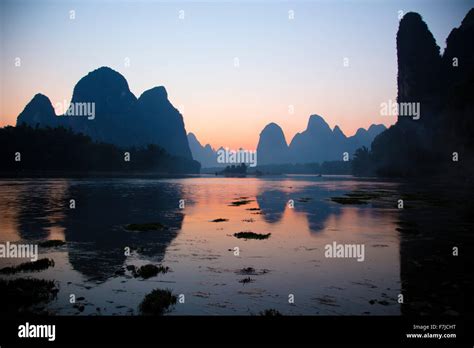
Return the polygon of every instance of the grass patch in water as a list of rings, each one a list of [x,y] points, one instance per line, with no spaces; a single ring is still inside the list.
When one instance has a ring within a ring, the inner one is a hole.
[[[269,270],[265,269],[258,271],[255,268],[251,267],[247,267],[236,271],[237,274],[244,275],[261,275],[265,274],[269,272]]]
[[[155,289],[151,293],[147,294],[139,306],[140,312],[145,315],[162,315],[166,313],[171,311],[173,305],[175,305],[177,301],[177,297],[169,290]]]
[[[19,314],[25,312],[32,312],[30,307],[44,302],[48,302],[55,298],[56,298],[58,290],[54,282],[55,281],[25,278],[17,278],[19,279],[5,280],[0,279],[0,292],[3,296],[0,296],[0,307],[3,313]]]
[[[233,233],[236,238],[243,239],[251,239],[262,240],[267,239],[270,237],[271,233],[263,234],[256,233],[248,231],[244,231],[244,232]]]
[[[249,277],[245,278],[241,279],[240,278],[239,283],[245,284],[250,283],[255,281],[255,280]]]
[[[232,202],[231,203],[229,206],[239,206],[248,204],[252,202],[254,200],[243,199],[241,200],[236,200]]]
[[[147,264],[140,267],[135,271],[135,268],[133,271],[135,277],[141,277],[145,279],[156,276],[160,273],[166,273],[170,270],[169,267],[161,265],[156,266],[156,265],[151,264]]]
[[[54,260],[46,258],[45,258],[32,262],[30,262],[22,263],[17,266],[6,267],[1,269],[0,268],[0,273],[5,274],[14,274],[20,272],[24,272],[41,271],[46,269],[50,267],[54,267]]]
[[[218,218],[210,221],[213,222],[217,222],[215,223],[220,222],[226,222],[230,220],[223,218]]]
[[[255,274],[256,270],[252,267],[247,267],[240,270],[241,275],[242,274]]]

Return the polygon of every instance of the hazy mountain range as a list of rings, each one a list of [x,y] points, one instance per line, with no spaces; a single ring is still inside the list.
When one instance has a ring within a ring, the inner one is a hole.
[[[165,87],[155,87],[146,91],[137,99],[131,91],[125,78],[119,73],[107,67],[102,67],[91,72],[81,79],[74,88],[70,106],[80,107],[64,111],[62,115],[57,115],[49,98],[38,93],[26,106],[17,119],[17,125],[25,124],[35,127],[53,127],[62,126],[89,136],[95,141],[113,144],[121,147],[140,146],[155,144],[165,149],[169,154],[199,161],[203,167],[217,167],[226,165],[217,163],[217,151],[209,145],[202,145],[193,133],[186,134],[183,117],[168,99]],[[351,155],[358,147],[370,145],[375,136],[385,130],[384,125],[373,125],[367,130],[360,128],[354,136],[346,137],[337,125],[332,131],[321,116],[311,115],[307,127],[302,133],[297,133],[288,146],[282,129],[276,124],[271,122],[262,130],[257,147],[258,164],[311,163],[335,160],[342,160],[344,151]]]
[[[283,130],[275,123],[271,123],[264,127],[260,135],[257,147],[257,161],[258,165],[276,164],[321,163],[325,161],[343,160],[343,155],[346,151],[350,158],[357,148],[364,146],[369,147],[375,137],[387,128],[383,125],[371,125],[369,129],[359,128],[354,136],[347,137],[337,125],[332,130],[322,117],[317,115],[311,115],[308,122],[307,128],[302,132],[295,135],[288,146]],[[214,150],[208,143],[204,146],[201,144],[193,133],[188,133],[188,140],[194,159],[200,162],[203,168],[223,166],[217,162],[217,150]]]
[[[217,162],[217,150],[214,150],[208,143],[204,146],[202,145],[194,134],[190,132],[187,136],[191,152],[194,159],[201,163],[201,168],[207,168],[225,166]]]
[[[351,156],[358,147],[365,146],[369,146],[375,137],[387,128],[383,125],[371,125],[368,130],[359,128],[354,136],[347,137],[337,125],[332,130],[322,117],[317,115],[311,115],[308,121],[307,128],[302,132],[295,135],[288,146],[282,130],[277,124],[273,123],[266,126],[260,134],[259,142],[257,147],[258,161],[259,165],[289,163],[321,163],[325,161],[339,160],[343,160],[343,154],[346,152]]]

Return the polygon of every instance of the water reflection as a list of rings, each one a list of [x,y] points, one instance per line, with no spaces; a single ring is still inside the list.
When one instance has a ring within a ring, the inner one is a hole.
[[[474,303],[470,294],[474,293],[474,281],[471,271],[474,267],[474,216],[472,212],[474,208],[471,198],[472,187],[470,185],[440,182],[421,185],[406,184],[402,187],[403,195],[407,209],[401,210],[397,224],[397,228],[400,232],[400,265],[403,297],[411,299],[401,306],[402,313],[406,315],[460,315],[474,312]],[[456,255],[455,248],[459,251],[464,250]]]
[[[60,238],[69,243],[68,256],[73,269],[78,271],[88,278],[100,279],[109,277],[124,264],[125,257],[124,248],[139,249],[142,254],[157,262],[161,261],[167,247],[181,228],[183,215],[178,208],[178,198],[183,196],[179,185],[143,185],[139,182],[130,182],[124,183],[113,181],[78,181],[54,180],[41,183],[27,182],[1,185],[10,194],[1,200],[0,209],[6,213],[2,223],[2,231],[14,229],[17,234],[16,238],[11,238],[13,233],[2,233],[2,241],[9,237],[13,240],[39,241],[45,239],[58,239],[58,231],[62,232]],[[167,226],[166,232],[128,232],[124,227],[131,223],[147,223],[157,221]],[[75,209],[70,208],[70,199],[75,200]]]
[[[69,184],[67,180],[59,180],[52,182],[48,182],[39,185],[32,181],[25,182],[25,184],[15,183],[11,183],[11,193],[18,196],[11,202],[13,204],[12,208],[16,210],[15,217],[17,224],[17,230],[21,239],[28,240],[39,240],[48,238],[50,232],[53,227],[58,225],[64,218],[64,214],[66,202],[65,200]]]
[[[64,239],[68,246],[60,251],[65,258],[54,255],[59,266],[47,272],[65,281],[73,278],[73,273],[78,273],[84,278],[79,282],[100,281],[106,288],[92,284],[88,297],[106,306],[104,294],[119,279],[125,293],[131,291],[134,295],[121,299],[134,309],[145,294],[152,289],[155,280],[136,283],[134,279],[117,278],[116,271],[131,262],[159,262],[170,266],[173,271],[158,278],[191,298],[189,306],[178,306],[173,313],[180,314],[248,314],[250,302],[255,309],[276,308],[286,314],[399,314],[399,305],[395,302],[389,306],[370,306],[370,298],[395,297],[400,285],[399,252],[398,234],[395,230],[396,211],[380,212],[384,208],[343,206],[330,201],[330,197],[372,185],[380,189],[387,184],[360,182],[345,178],[293,178],[245,179],[202,178],[159,180],[82,180],[0,181],[0,208],[7,213],[0,223],[2,240],[21,240]],[[324,258],[324,245],[334,242],[366,244],[366,262],[360,263],[348,259],[332,260]],[[239,270],[246,267],[269,271],[244,288],[239,282]],[[159,222],[167,226],[166,231],[132,232],[124,228],[127,224]],[[271,238],[263,241],[248,241],[236,239],[233,234],[240,231],[252,231],[258,233],[271,233]],[[298,292],[298,306],[289,306],[285,299],[289,292]],[[231,206],[231,202],[245,196],[251,201],[241,206]],[[124,247],[131,247],[135,254],[130,260],[124,253]],[[237,245],[242,252],[238,258],[230,251]],[[75,209],[69,209],[69,199],[75,199]],[[179,199],[186,201],[185,209],[179,209]],[[287,207],[290,200],[294,201],[294,208]],[[226,222],[211,222],[222,217]]]
[[[263,219],[268,223],[275,223],[279,222],[282,218],[286,207],[289,201],[290,197],[289,193],[279,190],[263,190],[256,197],[258,205],[261,210],[263,215]]]
[[[69,242],[74,242],[74,247],[69,252],[69,260],[73,268],[88,277],[106,277],[111,275],[122,266],[126,258],[124,248],[139,249],[141,254],[157,262],[161,261],[167,247],[181,228],[183,218],[183,214],[178,211],[178,197],[182,197],[180,185],[145,185],[139,182],[125,183],[111,181],[107,183],[89,182],[71,186],[69,194],[76,199],[76,209],[69,210],[62,224],[65,229],[65,239]],[[131,223],[149,223],[158,221],[167,227],[167,231],[133,232],[126,230],[125,226]]]

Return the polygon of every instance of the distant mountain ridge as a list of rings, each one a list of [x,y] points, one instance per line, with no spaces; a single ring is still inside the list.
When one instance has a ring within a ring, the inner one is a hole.
[[[351,157],[356,149],[362,146],[369,146],[375,137],[387,128],[383,125],[371,125],[368,130],[359,127],[355,135],[348,137],[343,133],[339,126],[335,126],[333,131],[321,116],[317,115],[311,115],[308,121],[307,128],[302,132],[296,134],[288,146],[281,127],[274,123],[267,125],[260,134],[259,142],[257,147],[258,161],[259,165],[293,163],[321,163],[325,161],[343,160],[343,155],[346,151]]]
[[[285,136],[283,131],[280,126],[275,123],[270,123],[261,131],[257,148],[257,161],[258,165],[267,164],[277,164],[290,163],[291,161]]]
[[[187,136],[189,145],[194,159],[201,163],[201,168],[210,168],[222,166],[224,165],[217,162],[217,151],[215,150],[208,144],[204,146],[200,143],[195,134],[190,132]]]
[[[343,161],[343,153],[347,152],[350,158],[357,148],[364,146],[368,147],[376,136],[387,129],[383,124],[373,124],[367,129],[359,128],[354,136],[347,137],[337,125],[332,130],[322,117],[317,115],[311,115],[306,130],[295,135],[288,146],[282,127],[275,123],[270,123],[261,131],[257,148],[257,165],[291,164],[322,163],[326,161]],[[193,158],[200,162],[203,168],[209,168],[220,167],[226,165],[217,162],[217,151],[223,147],[215,150],[207,143],[204,147],[193,133],[188,133],[188,140]]]
[[[159,145],[172,155],[180,156],[188,159],[192,159],[182,115],[169,101],[166,89],[161,86],[146,91],[137,99],[131,91],[125,78],[119,72],[107,67],[102,67],[89,73],[75,85],[70,105],[93,105],[95,113],[92,118],[85,115],[57,115],[48,97],[37,93],[20,114],[17,119],[17,125],[27,124],[31,126],[50,127],[64,126],[71,129],[75,132],[88,135],[95,141],[110,143],[119,146],[142,146],[150,144]]]

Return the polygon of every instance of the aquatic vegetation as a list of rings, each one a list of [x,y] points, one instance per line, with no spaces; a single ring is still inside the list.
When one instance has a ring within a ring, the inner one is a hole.
[[[135,272],[135,270],[131,271],[133,272],[135,277],[143,277],[141,278],[147,279],[151,277],[153,277],[160,273],[166,273],[170,270],[169,267],[161,265],[156,266],[156,265],[151,264],[147,264],[138,268]]]
[[[41,271],[46,269],[50,267],[54,267],[54,260],[46,258],[44,258],[33,262],[29,262],[23,263],[17,266],[6,267],[1,269],[0,268],[0,273],[5,274],[14,274],[20,272],[24,272]]]
[[[252,200],[238,200],[240,201],[236,201],[230,202],[232,203],[228,206],[239,206],[248,204],[252,202]]]
[[[159,289],[154,289],[151,293],[147,294],[139,306],[140,312],[145,315],[162,315],[170,311],[172,306],[176,304],[177,298],[170,290],[166,289],[167,290]]]
[[[241,279],[240,278],[239,283],[245,284],[250,283],[255,281],[255,280],[249,277],[245,278]]]
[[[340,307],[339,306],[336,301],[336,300],[333,296],[325,295],[326,296],[315,298],[314,300],[318,301],[320,304],[329,306],[338,307]]]
[[[66,242],[61,240],[49,240],[39,243],[39,246],[42,247],[54,247],[61,246],[66,244]]]
[[[128,224],[125,228],[130,231],[143,231],[141,232],[150,231],[154,231],[166,229],[166,227],[162,224],[158,222],[153,223],[133,224]]]
[[[193,293],[192,295],[196,297],[205,298],[209,298],[211,294],[206,292],[196,291],[198,292]]]
[[[369,304],[373,305],[378,303],[378,304],[386,306],[391,304],[389,302],[385,300],[381,300],[371,299],[369,302]]]
[[[213,222],[226,222],[230,220],[223,218],[218,218],[210,221]]]
[[[54,281],[26,278],[18,278],[20,279],[8,280],[4,280],[0,279],[0,292],[3,296],[0,296],[0,307],[4,313],[13,313],[17,314],[23,312],[30,312],[34,311],[30,307],[44,302],[48,302],[56,298],[58,290]]]
[[[267,239],[270,237],[271,233],[263,234],[256,233],[248,231],[244,231],[242,232],[234,233],[234,235],[236,238],[243,239],[253,239],[262,240]]]
[[[269,272],[267,269],[263,269],[259,271],[252,267],[246,267],[236,272],[237,274],[246,275],[260,275],[265,274]]]
[[[79,312],[83,312],[85,308],[86,307],[82,304],[79,304],[77,303],[73,305],[73,309],[74,308],[78,309]]]
[[[263,316],[282,316],[282,315],[278,310],[274,309],[265,309],[265,310],[260,312],[260,315]]]
[[[256,271],[253,267],[246,267],[248,268],[243,268],[240,272],[244,274],[255,274],[255,270]]]

